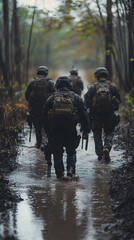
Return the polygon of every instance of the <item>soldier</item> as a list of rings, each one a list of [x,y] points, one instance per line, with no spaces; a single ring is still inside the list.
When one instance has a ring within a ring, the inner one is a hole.
[[[25,93],[25,97],[28,102],[29,111],[31,120],[35,128],[36,132],[37,149],[38,148],[40,148],[42,141],[42,112],[43,106],[45,103],[48,97],[55,91],[54,84],[51,79],[47,77],[48,73],[48,68],[45,66],[39,66],[37,69],[37,76],[34,77],[34,78],[29,84]]]
[[[89,130],[88,114],[83,102],[81,98],[76,94],[70,90],[72,86],[71,80],[67,76],[63,76],[58,78],[55,85],[57,90],[47,101],[44,107],[43,114],[43,122],[45,130],[48,136],[48,141],[51,147],[54,157],[54,165],[57,178],[61,180],[65,180],[66,178],[64,175],[63,152],[63,148],[66,147],[67,159],[67,176],[71,179],[77,179],[78,177],[76,174],[75,166],[76,164],[76,148],[79,146],[80,136],[77,136],[77,132],[76,127],[77,123],[80,122],[83,133],[83,138],[87,139]]]
[[[71,79],[72,83],[72,91],[80,96],[81,96],[83,89],[84,89],[83,82],[80,76],[78,76],[78,70],[74,68],[73,67],[70,71],[70,75],[69,78]]]
[[[109,73],[106,68],[102,67],[98,67],[100,68],[97,68],[94,74],[98,81],[89,88],[88,92],[84,95],[85,100],[85,104],[87,108],[89,111],[94,139],[95,143],[95,149],[96,153],[98,156],[98,161],[103,160],[107,162],[110,162],[110,158],[109,154],[112,147],[113,131],[114,133],[115,126],[117,126],[120,120],[120,117],[113,112],[117,110],[118,110],[121,99],[119,91],[116,86],[108,81],[109,77]],[[104,142],[103,144],[102,135],[102,130],[104,133]]]

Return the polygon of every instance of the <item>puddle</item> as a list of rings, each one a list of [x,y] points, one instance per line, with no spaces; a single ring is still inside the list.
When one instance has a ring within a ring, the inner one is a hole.
[[[14,209],[7,212],[6,217],[4,216],[3,221],[0,225],[0,240],[12,235],[19,240],[64,240],[110,240],[111,238],[109,231],[105,231],[108,225],[112,225],[114,222],[114,217],[112,213],[110,199],[108,194],[109,190],[109,178],[111,170],[122,164],[122,151],[111,150],[111,156],[112,160],[110,164],[103,164],[98,161],[94,151],[94,143],[92,134],[90,134],[89,145],[88,151],[80,150],[81,144],[77,151],[77,163],[76,167],[77,173],[80,177],[79,182],[58,182],[55,175],[54,167],[52,167],[52,175],[51,179],[47,179],[47,165],[44,159],[43,152],[35,148],[35,135],[32,131],[32,142],[28,143],[28,128],[26,128],[24,141],[20,146],[17,158],[18,168],[9,176],[10,187],[20,194],[23,201],[15,204]],[[66,156],[64,156],[64,164],[66,160]]]

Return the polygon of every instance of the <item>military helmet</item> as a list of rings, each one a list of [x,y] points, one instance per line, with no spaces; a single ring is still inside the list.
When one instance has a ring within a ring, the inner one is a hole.
[[[58,78],[55,85],[56,89],[62,88],[63,87],[67,87],[69,89],[73,88],[72,87],[72,82],[70,78],[66,76],[62,76]]]
[[[37,74],[40,75],[48,75],[48,68],[45,66],[39,66],[37,69]]]
[[[109,74],[108,70],[104,67],[100,67],[98,68],[97,68],[94,74],[95,78],[97,78],[98,80],[98,78],[103,76],[104,77],[109,78]]]
[[[72,74],[77,75],[78,73],[78,69],[73,68],[70,70],[70,74]]]

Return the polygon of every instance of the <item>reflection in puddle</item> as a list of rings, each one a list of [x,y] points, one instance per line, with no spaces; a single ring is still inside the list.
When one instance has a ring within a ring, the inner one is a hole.
[[[16,191],[18,191],[23,199],[23,201],[17,204],[13,210],[8,212],[7,217],[0,225],[0,232],[1,236],[8,236],[12,235],[17,237],[20,240],[66,240],[70,239],[75,240],[110,240],[111,237],[107,230],[105,231],[107,224],[112,224],[114,220],[110,206],[111,204],[110,199],[108,194],[109,190],[109,183],[108,185],[110,170],[120,164],[121,164],[121,152],[115,152],[114,149],[111,153],[112,157],[112,162],[109,164],[101,164],[98,162],[94,152],[94,144],[92,136],[90,136],[89,143],[89,148],[87,152],[79,148],[78,151],[77,172],[80,177],[80,182],[70,182],[66,183],[57,181],[55,176],[54,167],[52,169],[52,178],[47,180],[47,167],[43,153],[35,148],[33,148],[35,144],[35,136],[32,132],[32,142],[28,143],[28,135],[21,146],[17,159],[19,165],[17,170],[10,175],[10,186]]]
[[[32,209],[28,202],[29,201],[25,199],[25,200],[19,203],[17,209],[17,228],[18,236],[20,239],[24,239],[24,240],[28,239],[35,240],[43,240],[42,232],[43,224],[41,220],[36,217],[32,211]]]

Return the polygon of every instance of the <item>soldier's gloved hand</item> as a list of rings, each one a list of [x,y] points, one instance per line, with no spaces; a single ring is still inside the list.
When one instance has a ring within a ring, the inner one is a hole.
[[[82,138],[87,140],[88,138],[88,133],[84,132],[83,133],[83,134]]]

